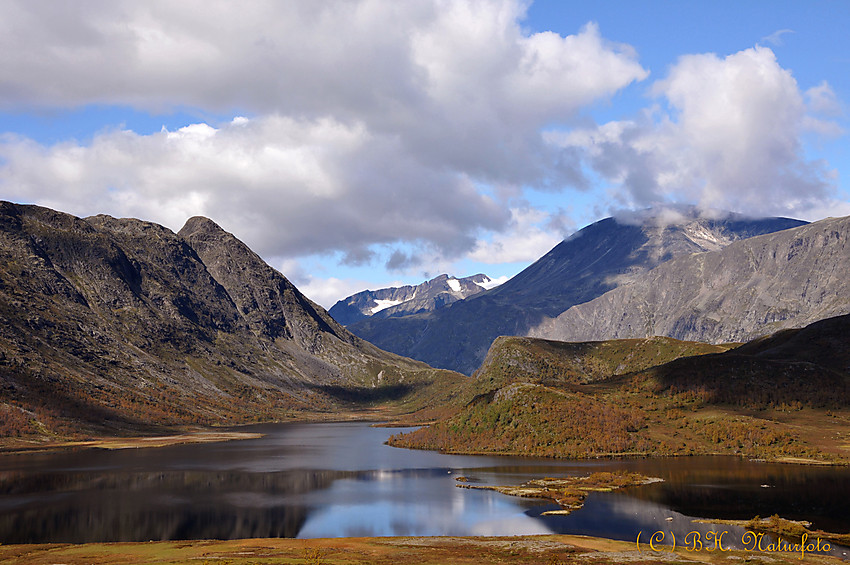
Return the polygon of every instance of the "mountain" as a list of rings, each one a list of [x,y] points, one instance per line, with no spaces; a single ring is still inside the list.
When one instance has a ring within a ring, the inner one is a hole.
[[[395,400],[413,410],[417,394],[436,395],[460,377],[381,350],[349,332],[240,241],[207,218],[191,218],[178,234],[160,225],[133,219],[118,219],[102,215],[83,219],[45,208],[0,202],[0,395],[0,435],[107,433],[155,426],[194,423],[214,424],[279,419],[301,414],[338,416],[376,401]]]
[[[346,326],[366,318],[383,318],[428,312],[481,292],[492,287],[494,282],[484,274],[461,278],[457,278],[443,274],[421,284],[363,291],[338,301],[328,312],[336,320]]]
[[[457,453],[493,453],[578,458],[618,455],[669,455],[724,454],[783,461],[848,463],[850,456],[846,435],[849,418],[846,408],[850,399],[850,353],[847,348],[850,314],[823,320],[795,330],[784,330],[736,347],[684,342],[664,337],[573,343],[527,338],[500,338],[493,343],[486,361],[471,380],[473,400],[459,411],[423,428],[390,437],[389,444],[401,447],[433,449]]]
[[[559,244],[540,259],[504,284],[434,311],[400,317],[362,320],[347,326],[352,332],[386,350],[423,361],[431,365],[471,374],[482,362],[493,340],[500,335],[527,335],[547,319],[556,317],[572,306],[590,301],[673,258],[722,248],[737,240],[799,226],[806,222],[784,218],[755,219],[728,213],[706,217],[693,208],[646,210],[615,218],[608,218],[587,226]]]
[[[791,229],[735,242],[718,251],[678,257],[589,302],[575,306],[551,319],[544,320],[530,332],[533,336],[570,340],[586,340],[664,335],[679,339],[712,342],[742,342],[786,328],[803,326],[817,320],[850,312],[850,281],[846,275],[850,270],[850,217],[828,219]]]

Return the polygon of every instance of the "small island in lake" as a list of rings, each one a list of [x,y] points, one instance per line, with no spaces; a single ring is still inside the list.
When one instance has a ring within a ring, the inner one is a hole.
[[[664,481],[661,478],[648,477],[638,473],[621,471],[619,472],[599,472],[583,477],[544,478],[531,480],[518,486],[491,486],[469,485],[467,477],[458,477],[456,487],[470,489],[492,490],[503,494],[527,498],[538,498],[552,500],[560,506],[560,510],[542,512],[542,515],[566,515],[582,507],[587,496],[590,492],[597,491],[607,492],[627,487],[647,484]]]

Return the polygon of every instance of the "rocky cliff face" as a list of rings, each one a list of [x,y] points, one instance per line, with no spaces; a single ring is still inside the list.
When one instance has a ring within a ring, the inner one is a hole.
[[[207,218],[193,216],[177,234],[197,253],[211,275],[222,287],[233,302],[241,318],[254,334],[273,341],[279,339],[292,342],[298,347],[313,352],[323,352],[323,339],[335,340],[354,345],[366,345],[343,329],[320,307],[307,299],[281,274],[269,266],[255,253],[235,237]]]
[[[554,318],[543,321],[529,333],[534,336],[572,341],[662,335],[681,339],[715,343],[746,341],[785,328],[800,327],[821,319],[850,312],[850,284],[846,275],[850,266],[850,218],[837,218],[733,243],[719,251],[703,253],[676,258],[589,302],[575,306]]]
[[[70,433],[79,422],[102,431],[117,427],[195,422],[216,423],[281,418],[294,411],[336,409],[339,392],[355,402],[362,393],[371,399],[386,391],[407,390],[441,377],[424,364],[384,352],[348,332],[231,234],[204,218],[192,218],[178,234],[150,222],[99,216],[83,219],[49,209],[1,202],[0,213],[0,411],[26,428]]]
[[[479,274],[470,277],[458,278],[443,274],[421,284],[381,289],[373,291],[367,290],[353,295],[337,302],[329,311],[332,317],[344,325],[348,325],[367,318],[382,319],[432,311],[457,301],[479,293],[490,287],[491,279],[485,275]]]
[[[670,214],[666,211],[647,211],[624,218],[608,218],[588,226],[562,242],[536,262],[502,285],[435,311],[411,316],[364,320],[348,326],[351,331],[384,349],[424,361],[436,367],[449,368],[470,374],[481,364],[493,340],[500,335],[526,336],[549,318],[553,318],[575,305],[590,301],[673,258],[722,248],[737,240],[798,226],[805,222],[783,218],[751,219],[733,213],[716,218],[703,217],[696,210],[684,208]]]

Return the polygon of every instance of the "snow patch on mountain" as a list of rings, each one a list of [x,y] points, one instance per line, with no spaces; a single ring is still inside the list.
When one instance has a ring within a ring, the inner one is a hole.
[[[371,313],[374,314],[383,310],[402,303],[405,301],[399,300],[386,300],[376,299],[375,301],[376,305],[370,309]]]

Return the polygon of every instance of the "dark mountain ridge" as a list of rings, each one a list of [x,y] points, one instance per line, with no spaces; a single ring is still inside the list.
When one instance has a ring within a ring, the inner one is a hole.
[[[640,372],[632,378],[633,382],[656,393],[692,393],[706,403],[744,406],[761,410],[772,407],[845,409],[850,401],[850,354],[847,347],[850,328],[850,314],[820,320],[802,328],[785,330],[756,339],[726,352],[695,357],[684,357]]]

